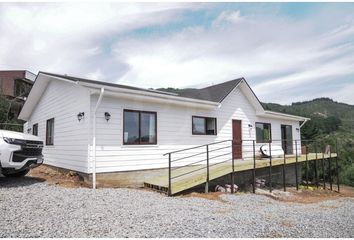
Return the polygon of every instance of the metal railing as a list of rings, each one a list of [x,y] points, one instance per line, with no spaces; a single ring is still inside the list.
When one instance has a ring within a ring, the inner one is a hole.
[[[238,141],[230,140],[225,140],[187,148],[167,153],[163,155],[168,157],[168,195],[171,196],[172,192],[173,183],[177,181],[183,181],[183,179],[198,172],[205,174],[205,191],[209,192],[210,175],[216,165],[231,163],[231,185],[234,186],[235,174],[235,161],[253,161],[252,176],[252,191],[256,192],[256,178],[257,164],[258,160],[268,161],[268,183],[269,191],[272,192],[273,188],[272,177],[273,163],[273,159],[282,159],[282,188],[286,191],[286,172],[287,159],[291,158],[295,159],[294,166],[296,190],[299,190],[299,174],[299,157],[305,156],[305,173],[305,179],[306,187],[309,187],[309,180],[310,176],[318,189],[321,177],[322,178],[323,188],[326,188],[326,181],[328,180],[330,185],[330,189],[333,190],[333,173],[337,181],[337,191],[340,191],[339,180],[338,147],[337,139],[334,144],[330,144],[325,141],[301,140],[274,140],[259,143],[255,140],[242,140]],[[335,157],[335,171],[333,168],[331,152],[333,148],[337,154]],[[308,158],[311,151],[316,156],[311,159]],[[321,159],[322,168],[320,171],[318,163]],[[261,147],[269,152],[261,151]],[[312,162],[310,167],[310,160],[317,160]],[[231,194],[235,188],[231,187]]]

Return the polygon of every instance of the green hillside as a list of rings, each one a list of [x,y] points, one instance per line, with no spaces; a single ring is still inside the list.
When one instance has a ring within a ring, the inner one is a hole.
[[[340,181],[345,184],[354,186],[354,106],[347,104],[334,101],[328,98],[320,98],[309,101],[299,102],[288,105],[283,105],[271,103],[263,103],[264,108],[267,110],[276,111],[291,114],[299,115],[312,118],[311,120],[305,124],[301,130],[301,135],[302,139],[317,140],[323,140],[327,143],[331,143],[332,147],[336,145],[335,142],[338,142],[338,147],[340,171]],[[328,169],[324,172],[328,174]],[[325,174],[327,178],[327,180],[329,175]]]
[[[350,133],[354,132],[354,105],[344,104],[346,103],[340,103],[328,98],[320,98],[309,101],[299,102],[293,103],[290,105],[283,105],[271,103],[263,103],[264,109],[274,111],[303,116],[311,118],[311,121],[305,124],[304,128],[302,130],[302,137],[305,139],[311,139],[315,138],[324,134],[328,134],[336,132],[343,132]]]

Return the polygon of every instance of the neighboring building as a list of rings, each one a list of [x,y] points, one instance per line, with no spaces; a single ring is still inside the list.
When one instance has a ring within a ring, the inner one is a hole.
[[[20,112],[25,100],[29,93],[35,79],[36,75],[28,71],[24,70],[8,70],[6,71],[0,71],[0,94],[10,100],[11,100],[11,108],[9,112],[9,118],[11,119],[16,118]]]
[[[245,80],[241,78],[201,89],[190,90],[181,94],[177,94],[96,81],[49,73],[39,72],[34,85],[20,114],[19,118],[27,121],[23,131],[31,131],[42,138],[46,143],[44,150],[45,164],[62,168],[74,170],[90,176],[95,170],[99,173],[110,173],[121,174],[129,172],[141,177],[131,180],[141,184],[147,178],[160,170],[168,168],[168,158],[162,154],[172,151],[229,139],[240,140],[257,140],[257,147],[273,139],[288,139],[288,144],[283,147],[287,155],[296,152],[301,153],[301,142],[296,148],[292,140],[300,140],[300,122],[306,122],[307,118],[268,111],[264,110],[260,102]],[[251,154],[246,148],[233,149],[233,158],[242,159]],[[132,185],[130,183],[120,183],[119,186]]]

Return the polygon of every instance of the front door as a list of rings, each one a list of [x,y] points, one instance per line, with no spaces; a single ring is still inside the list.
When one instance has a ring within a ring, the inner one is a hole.
[[[233,120],[232,122],[233,140],[233,158],[236,159],[241,159],[242,157],[242,124],[241,120]]]
[[[286,155],[287,154],[293,154],[293,145],[292,130],[292,126],[290,125],[281,125],[281,133],[282,143],[282,147]]]

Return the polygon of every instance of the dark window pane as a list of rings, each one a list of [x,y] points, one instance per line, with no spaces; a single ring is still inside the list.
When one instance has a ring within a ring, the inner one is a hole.
[[[205,118],[195,117],[193,117],[193,121],[192,125],[193,129],[193,134],[205,134],[205,120],[206,122]]]
[[[271,139],[271,125],[266,123],[256,123],[256,142],[258,143],[262,143],[269,142]]]
[[[156,143],[156,115],[153,113],[141,113],[141,143]]]
[[[135,112],[125,111],[124,114],[124,134],[123,139],[124,143],[130,144],[139,143],[139,112]]]
[[[54,119],[49,119],[48,121],[47,119],[46,130],[46,145],[53,145],[54,143]]]
[[[33,131],[32,134],[36,136],[38,136],[38,124],[34,124],[32,130]]]
[[[206,118],[206,134],[209,135],[216,135],[216,119],[214,118]]]

